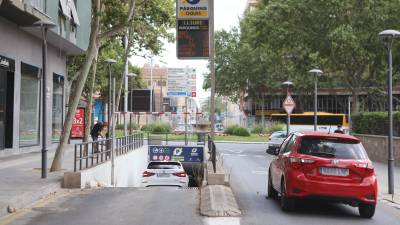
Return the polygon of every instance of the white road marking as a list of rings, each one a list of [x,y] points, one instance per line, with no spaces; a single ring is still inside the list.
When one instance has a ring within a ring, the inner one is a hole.
[[[239,154],[243,152],[242,150],[227,150],[229,151],[236,154]]]
[[[265,156],[263,155],[254,155],[254,157],[261,158],[265,158]]]
[[[240,225],[240,218],[238,217],[205,217],[203,221],[205,225]]]
[[[243,157],[247,157],[248,155],[241,154],[237,156]]]
[[[263,170],[261,171],[257,171],[253,170],[252,173],[258,175],[265,175],[269,172]]]
[[[221,156],[231,156],[233,154],[227,153],[221,153]]]

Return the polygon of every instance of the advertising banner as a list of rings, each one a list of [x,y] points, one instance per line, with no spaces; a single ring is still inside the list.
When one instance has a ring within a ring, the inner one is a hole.
[[[150,161],[170,161],[191,162],[203,162],[203,155],[204,147],[198,146],[149,146],[149,153]]]
[[[85,108],[77,108],[73,121],[71,132],[71,138],[83,138],[84,136],[85,118]]]

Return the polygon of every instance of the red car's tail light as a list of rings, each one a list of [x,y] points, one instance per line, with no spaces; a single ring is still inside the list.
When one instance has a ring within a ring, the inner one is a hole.
[[[156,174],[148,171],[144,171],[142,177],[149,177],[154,175]]]
[[[186,173],[184,172],[176,172],[178,173],[173,173],[174,176],[181,177],[186,177]]]
[[[292,167],[297,169],[301,167],[302,164],[311,164],[315,162],[315,160],[303,158],[291,157],[289,157],[289,163],[290,163]]]
[[[353,165],[357,168],[357,170],[361,172],[360,176],[371,176],[374,172],[374,168],[371,163],[357,163]]]

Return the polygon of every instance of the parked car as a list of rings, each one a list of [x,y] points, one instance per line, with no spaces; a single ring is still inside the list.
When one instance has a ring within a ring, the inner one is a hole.
[[[182,165],[180,162],[170,161],[150,161],[146,169],[143,173],[142,178],[142,186],[146,187],[153,186],[169,186],[188,187],[189,180],[188,176],[184,170]]]
[[[315,132],[292,133],[283,143],[278,151],[268,150],[269,153],[277,156],[271,163],[269,167],[268,180],[268,196],[272,198],[276,197],[280,194],[280,204],[282,209],[286,211],[293,210],[297,199],[317,199],[348,204],[359,209],[359,213],[361,217],[370,218],[374,215],[377,201],[377,178],[372,163],[369,158],[359,139],[349,135],[344,134]]]
[[[271,134],[267,143],[267,153],[270,149],[270,151],[274,151],[278,149],[287,136],[286,132],[284,131],[278,131]]]

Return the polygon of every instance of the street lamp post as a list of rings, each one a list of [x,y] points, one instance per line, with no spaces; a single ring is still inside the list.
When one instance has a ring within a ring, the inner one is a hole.
[[[393,114],[392,79],[392,47],[394,39],[400,37],[400,31],[394,30],[385,30],[379,33],[379,37],[383,38],[385,40],[388,53],[388,110],[388,118],[389,122],[388,139],[388,190],[389,194],[394,194],[394,163],[393,140]]]
[[[48,29],[54,28],[56,26],[53,22],[49,21],[36,21],[32,26],[36,27],[40,27],[41,31],[42,39],[42,146],[41,157],[42,155],[41,163],[42,161],[41,170],[41,178],[47,178],[47,151],[48,153],[47,144],[47,116],[47,100],[50,96],[50,92],[48,88],[46,83],[47,55],[47,35]]]
[[[281,86],[286,87],[286,93],[288,97],[289,95],[289,88],[293,86],[294,85],[293,82],[289,81],[286,81],[281,84],[283,85]],[[285,135],[289,136],[290,130],[290,128],[291,120],[289,112],[287,115],[287,134]]]
[[[111,125],[110,123],[112,115],[111,114],[111,109],[112,101],[111,103],[112,94],[111,89],[112,77],[112,73],[111,66],[116,63],[116,60],[112,59],[107,59],[103,62],[108,65],[108,70],[109,74],[108,79],[108,124],[107,128],[108,138],[110,137],[111,133]]]
[[[309,73],[313,74],[315,78],[314,81],[314,131],[317,131],[317,110],[318,110],[317,87],[318,77],[322,75],[324,73],[319,69],[313,69],[309,71]]]
[[[128,104],[128,78],[131,77],[133,78],[137,76],[136,74],[132,73],[126,73],[125,79],[125,83],[124,100],[124,136],[127,136],[128,134],[127,120]],[[130,121],[131,123],[131,120]],[[132,125],[131,126],[132,128]]]

